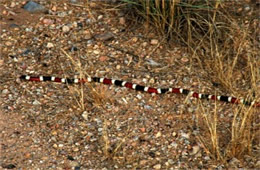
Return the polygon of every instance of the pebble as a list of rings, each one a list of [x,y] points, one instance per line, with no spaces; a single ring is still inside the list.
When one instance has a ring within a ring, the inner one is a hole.
[[[86,40],[90,40],[92,37],[92,35],[90,31],[88,30],[86,30],[82,33],[84,33],[84,37]]]
[[[160,135],[162,135],[160,131],[156,134],[157,135],[154,137],[158,138],[162,136]]]
[[[150,84],[154,84],[155,83],[155,79],[153,78],[152,77],[149,81]]]
[[[143,133],[147,130],[143,127],[144,128],[139,128],[139,130]]]
[[[138,38],[137,37],[133,37],[132,40],[132,42],[136,43],[138,40]]]
[[[140,162],[140,166],[141,164],[142,166],[146,164],[148,161],[146,160],[141,160]]]
[[[192,147],[192,153],[191,151],[190,155],[194,155],[198,153],[200,149],[201,148],[197,145],[196,145]]]
[[[4,168],[9,169],[13,169],[17,167],[13,164],[7,164],[9,165],[2,164],[1,167]]]
[[[70,28],[69,27],[65,25],[65,26],[62,27],[62,31],[65,33],[69,32],[70,30]]]
[[[70,161],[69,163],[71,167],[74,167],[79,166],[79,163],[76,161]]]
[[[80,148],[77,147],[73,148],[74,153],[75,152],[78,152],[80,150],[78,149]]]
[[[126,21],[127,20],[123,17],[121,17],[119,18],[119,22],[121,25],[125,25]]]
[[[2,92],[2,94],[7,94],[9,92],[8,89],[4,89]]]
[[[94,50],[93,53],[97,55],[98,54],[101,52],[97,50]]]
[[[181,135],[182,138],[189,139],[190,137],[188,133],[186,133],[182,132]]]
[[[6,44],[4,45],[8,46],[12,46],[12,42],[10,41],[8,41],[4,43]]]
[[[23,8],[27,11],[32,13],[37,12],[44,12],[45,11],[45,7],[33,1],[28,1],[24,6]]]
[[[103,17],[103,15],[99,15],[98,18],[98,20],[101,20]]]
[[[236,168],[240,167],[240,162],[237,158],[233,157],[230,161],[229,163],[231,167]]]
[[[246,12],[250,10],[250,8],[251,7],[247,6],[244,8]]]
[[[11,3],[10,7],[13,8],[17,5],[16,4],[15,2],[11,2]]]
[[[152,59],[148,58],[146,60],[147,64],[151,65],[152,66],[159,66],[160,64]]]
[[[55,12],[57,11],[57,6],[54,6],[50,9]]]
[[[49,48],[53,48],[54,47],[53,43],[49,42],[48,42],[46,47]]]
[[[142,99],[142,97],[139,93],[136,97],[140,100]]]
[[[152,167],[155,169],[161,169],[161,164],[157,164]]]
[[[141,44],[143,45],[141,46],[145,47],[149,44],[146,42],[145,42]]]
[[[54,23],[54,20],[48,19],[44,19],[43,18],[42,23],[46,25],[50,25]]]
[[[178,134],[175,132],[173,132],[172,135],[174,137]]]
[[[117,65],[116,68],[118,70],[122,67],[119,65]]]
[[[84,120],[88,120],[88,113],[89,112],[85,111],[82,113],[82,118],[83,116]]]
[[[150,43],[152,45],[156,45],[160,42],[156,39],[152,39]]]
[[[184,63],[186,63],[190,60],[186,57],[182,57],[184,58],[181,58],[181,61]]]
[[[78,3],[78,1],[76,0],[70,0],[70,2],[76,4],[74,3]]]
[[[114,34],[110,32],[106,32],[108,33],[99,34],[94,37],[98,40],[105,41],[106,41],[110,40],[114,38]]]
[[[107,56],[100,56],[99,59],[99,61],[103,62],[109,59],[108,58]]]
[[[35,105],[40,105],[41,104],[38,100],[34,100],[32,104]]]

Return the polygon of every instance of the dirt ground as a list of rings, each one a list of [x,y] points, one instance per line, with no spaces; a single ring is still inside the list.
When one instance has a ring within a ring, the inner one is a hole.
[[[105,8],[99,3],[92,2],[87,5],[85,1],[77,0],[75,4],[70,1],[39,1],[47,9],[49,13],[30,13],[21,8],[25,1],[15,1],[1,0],[0,5],[1,16],[0,20],[1,26],[0,85],[0,147],[1,151],[0,166],[4,169],[132,169],[178,169],[253,168],[260,168],[259,143],[254,142],[252,153],[241,158],[230,158],[227,164],[223,164],[212,157],[207,146],[203,145],[200,139],[210,140],[207,126],[203,123],[199,107],[201,103],[208,113],[213,113],[216,106],[219,117],[219,129],[222,133],[220,144],[224,146],[229,139],[232,116],[235,110],[234,105],[208,101],[202,101],[175,94],[153,95],[122,88],[93,83],[84,85],[69,85],[46,82],[39,83],[19,81],[19,76],[24,74],[33,75],[51,75],[63,77],[86,75],[121,79],[153,87],[180,87],[211,94],[216,93],[230,95],[228,91],[215,85],[206,72],[187,56],[187,48],[176,44],[168,44],[151,29],[144,29],[144,24],[140,21],[129,21],[124,12],[114,8]]]

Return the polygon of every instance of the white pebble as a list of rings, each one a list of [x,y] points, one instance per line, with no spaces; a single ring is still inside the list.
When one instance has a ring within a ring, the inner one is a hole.
[[[155,45],[157,45],[159,41],[156,39],[152,39],[150,43],[150,44]]]
[[[88,113],[89,112],[85,111],[82,113],[82,117],[86,120],[88,120]]]
[[[161,137],[161,132],[159,131],[156,135],[155,137],[157,138]]]
[[[156,169],[161,169],[161,164],[156,164],[158,165],[154,165],[153,168]]]
[[[69,32],[70,28],[69,27],[65,25],[65,26],[62,27],[62,30],[64,33]]]
[[[54,46],[54,44],[50,42],[48,42],[46,47],[49,48],[53,48]]]

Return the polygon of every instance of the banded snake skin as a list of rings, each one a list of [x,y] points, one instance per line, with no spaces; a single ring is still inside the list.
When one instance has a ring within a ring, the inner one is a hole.
[[[87,79],[73,78],[75,79],[69,78],[60,78],[52,76],[33,76],[24,75],[20,76],[21,81],[22,80],[38,82],[48,81],[60,83],[71,84],[76,84],[90,82],[94,82],[101,83],[107,85],[113,85],[117,86],[124,87],[138,91],[146,92],[148,93],[163,94],[168,92],[171,93],[188,95],[198,99],[208,99],[216,101],[220,101],[235,104],[242,104],[255,107],[260,107],[260,102],[251,101],[247,101],[243,99],[239,99],[235,97],[229,96],[225,96],[221,95],[221,96],[216,95],[204,94],[199,93],[185,89],[179,88],[160,88],[148,87],[120,80],[111,79],[107,78],[93,77],[88,77]]]

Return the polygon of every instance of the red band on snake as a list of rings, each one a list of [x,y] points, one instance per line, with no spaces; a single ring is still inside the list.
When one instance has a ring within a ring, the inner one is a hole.
[[[191,96],[195,98],[202,99],[208,99],[216,101],[221,101],[229,103],[238,104],[242,104],[255,107],[260,107],[260,102],[251,101],[247,101],[243,99],[239,99],[235,97],[229,96],[219,96],[207,94],[203,94],[180,88],[158,88],[148,87],[128,82],[120,80],[116,80],[112,79],[95,77],[89,77],[86,79],[82,79],[74,78],[76,79],[66,78],[60,78],[49,76],[37,76],[35,77],[31,76],[23,75],[19,78],[22,80],[41,82],[44,81],[50,81],[59,83],[74,84],[90,82],[95,82],[102,83],[108,85],[114,85],[122,87],[124,87],[138,91],[141,91],[150,93],[161,94],[169,92],[169,93],[182,94]]]

